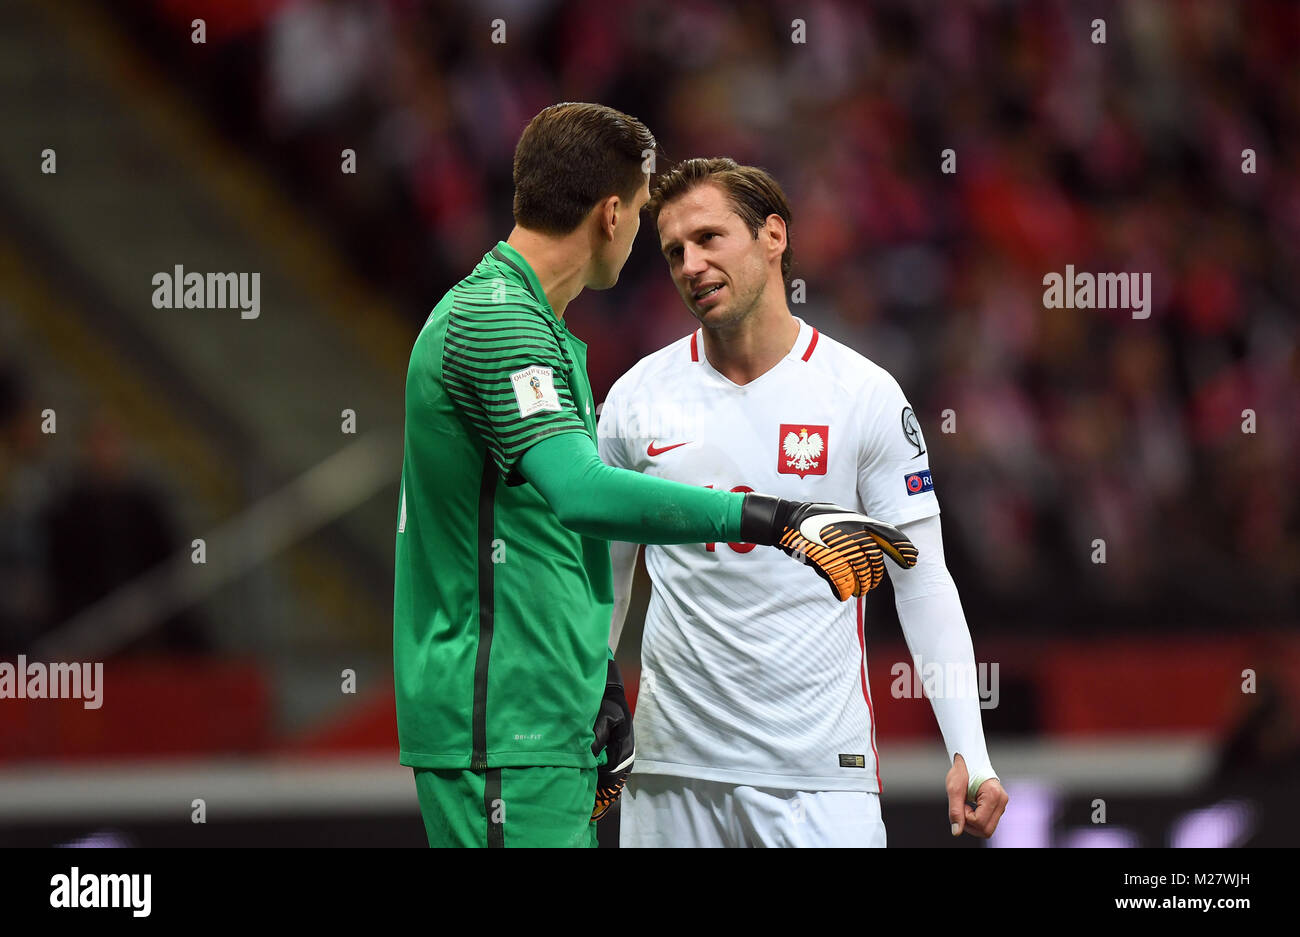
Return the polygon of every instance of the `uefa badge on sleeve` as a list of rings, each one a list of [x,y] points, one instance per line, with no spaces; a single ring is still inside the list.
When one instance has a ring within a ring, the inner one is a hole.
[[[780,424],[778,434],[778,456],[777,471],[781,474],[794,474],[804,477],[811,475],[825,475],[828,458],[829,425],[799,424]]]
[[[906,474],[904,479],[909,497],[934,490],[934,484],[929,469],[923,471]]]

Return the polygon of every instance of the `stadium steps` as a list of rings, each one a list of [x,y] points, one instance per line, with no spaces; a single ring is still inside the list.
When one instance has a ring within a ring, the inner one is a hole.
[[[362,287],[257,169],[227,147],[132,51],[103,12],[80,3],[19,1],[0,5],[0,118],[0,200],[9,204],[8,266],[49,271],[78,297],[39,300],[41,288],[29,284],[22,308],[50,333],[49,347],[136,424],[130,429],[164,454],[173,481],[214,517],[231,511],[230,488],[246,503],[299,475],[353,440],[340,431],[341,409],[356,410],[359,433],[400,429],[405,360],[411,337],[392,312]],[[382,649],[388,640],[393,515],[401,444],[393,454],[393,485],[273,565],[294,580],[293,597],[264,581],[258,587],[276,609],[277,636],[288,645],[307,640]],[[261,315],[244,321],[237,310],[153,309],[151,277],[178,264],[188,271],[262,273]],[[57,150],[58,174],[39,173],[40,153],[47,146]],[[314,598],[313,607],[298,605],[302,594]]]

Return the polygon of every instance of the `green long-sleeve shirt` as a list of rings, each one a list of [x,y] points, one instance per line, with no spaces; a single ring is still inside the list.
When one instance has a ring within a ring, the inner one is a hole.
[[[475,769],[523,765],[594,766],[592,724],[603,693],[613,595],[607,538],[655,544],[739,540],[742,495],[684,485],[603,466],[596,455],[594,404],[586,371],[586,346],[555,316],[532,269],[508,244],[501,243],[436,305],[415,343],[407,376],[405,443],[395,556],[394,669],[401,762],[417,767]]]

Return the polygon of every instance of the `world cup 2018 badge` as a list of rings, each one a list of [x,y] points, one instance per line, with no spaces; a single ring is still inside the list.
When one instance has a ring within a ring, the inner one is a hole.
[[[778,432],[778,458],[777,471],[781,474],[794,474],[804,477],[811,475],[825,475],[827,470],[829,429],[828,425],[797,424],[780,424]]]
[[[553,368],[541,366],[532,366],[510,374],[511,384],[516,396],[520,417],[525,418],[539,411],[560,411],[562,407],[555,384]]]

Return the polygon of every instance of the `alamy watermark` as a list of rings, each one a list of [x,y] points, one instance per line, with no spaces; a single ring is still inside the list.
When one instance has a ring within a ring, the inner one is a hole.
[[[1054,272],[1045,274],[1042,281],[1045,288],[1042,301],[1045,308],[1098,309],[1131,309],[1133,319],[1145,319],[1150,316],[1151,298],[1151,273],[1101,273],[1075,272],[1073,265],[1066,264],[1064,275]]]
[[[897,662],[890,667],[890,675],[894,678],[890,688],[892,697],[906,699],[928,697],[932,699],[978,699],[981,710],[997,708],[999,700],[999,664],[982,662],[977,665],[973,662],[923,662],[921,655],[913,655],[912,662]]]
[[[130,909],[134,917],[148,917],[151,912],[151,873],[137,874],[82,873],[78,866],[72,866],[69,873],[52,875],[50,902],[52,909],[114,909]]]
[[[260,273],[211,273],[185,272],[183,266],[178,264],[172,273],[160,272],[153,275],[151,283],[155,288],[151,299],[155,309],[240,309],[242,320],[258,319],[260,312]]]
[[[103,662],[50,662],[28,662],[25,655],[18,655],[17,664],[0,661],[0,699],[82,699],[84,709],[100,709],[103,701]]]

